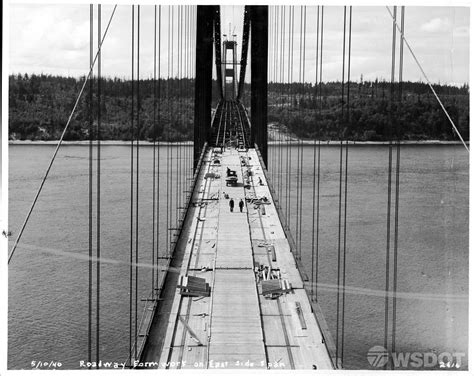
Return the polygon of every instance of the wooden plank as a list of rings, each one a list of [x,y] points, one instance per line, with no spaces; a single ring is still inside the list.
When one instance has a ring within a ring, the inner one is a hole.
[[[199,346],[202,346],[203,344],[203,343],[198,337],[193,330],[186,322],[183,318],[182,316],[178,316],[178,318],[188,331],[191,335],[196,341]]]
[[[306,330],[307,328],[306,322],[304,317],[304,313],[301,307],[301,303],[298,301],[296,302],[295,303],[295,308],[301,325],[301,329]]]

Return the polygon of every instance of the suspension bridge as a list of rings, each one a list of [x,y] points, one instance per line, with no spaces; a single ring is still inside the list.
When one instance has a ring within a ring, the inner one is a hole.
[[[306,84],[309,63],[315,73],[316,113],[321,111],[323,72],[324,6],[316,6],[315,55],[310,62],[307,55],[307,7],[245,6],[240,44],[231,33],[222,35],[220,6],[154,6],[153,51],[153,78],[147,83],[140,78],[142,39],[141,6],[131,6],[130,169],[129,254],[129,315],[127,368],[201,369],[228,368],[285,369],[342,369],[344,365],[349,141],[346,136],[350,121],[351,83],[350,79],[352,7],[343,7],[343,28],[339,135],[338,201],[337,236],[334,253],[337,261],[336,312],[329,312],[335,318],[335,329],[330,330],[318,298],[318,272],[324,267],[318,258],[320,229],[324,216],[321,205],[321,136],[310,142],[312,150],[312,196],[309,204],[303,198],[303,166],[305,162],[303,142],[295,140],[297,166],[290,166],[294,158],[286,147],[291,139],[280,130],[270,151],[268,137],[268,82],[280,82],[279,97],[283,109],[302,99],[291,83]],[[101,132],[106,84],[102,77],[107,34],[116,12],[115,6],[103,28],[101,6],[90,6],[90,69],[35,198],[10,252],[10,263],[69,127],[83,99],[88,110],[89,162],[89,217],[87,361],[90,365],[101,360],[102,322],[101,287],[104,240],[101,225]],[[397,266],[400,181],[400,125],[394,114],[385,128],[388,151],[386,221],[385,285],[381,293],[384,299],[384,348],[391,352],[396,350],[397,316]],[[392,63],[389,95],[391,106],[402,99],[404,45],[415,56],[404,36],[404,7],[387,9],[392,21]],[[140,196],[141,173],[145,168],[140,163],[145,117],[153,122],[152,198]],[[193,127],[194,143],[180,141],[160,153],[159,135],[169,141],[173,126],[164,129],[165,113],[175,116],[175,124]],[[310,259],[303,258],[304,210],[311,210]],[[151,224],[141,220],[142,203],[148,200],[153,212]],[[150,279],[147,298],[139,288],[141,272]],[[147,243],[140,235],[143,226],[151,226],[152,241]],[[459,133],[431,84],[432,91],[459,137]],[[146,100],[151,101],[151,114],[144,111]],[[160,160],[165,161],[166,169],[160,172]],[[144,261],[140,252],[146,252],[150,260]],[[182,99],[192,92],[193,100]],[[388,361],[384,368],[394,367]]]

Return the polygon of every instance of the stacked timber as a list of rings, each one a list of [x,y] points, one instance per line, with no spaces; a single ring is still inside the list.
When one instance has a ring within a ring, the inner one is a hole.
[[[193,276],[180,276],[180,282],[177,286],[180,290],[181,295],[186,296],[197,297],[206,296],[204,297],[210,296],[210,287],[204,278],[197,277]]]

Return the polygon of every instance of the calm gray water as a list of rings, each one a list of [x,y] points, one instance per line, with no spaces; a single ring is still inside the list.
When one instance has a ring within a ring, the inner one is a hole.
[[[397,352],[464,352],[462,368],[467,369],[468,322],[468,155],[461,146],[403,146],[401,156],[400,211],[398,277]],[[78,369],[80,361],[87,359],[88,205],[88,146],[63,146],[9,269],[9,318],[8,369],[31,369],[31,361],[60,361],[63,369]],[[386,146],[351,146],[349,153],[347,227],[347,279],[348,293],[346,297],[344,363],[350,369],[371,369],[366,356],[372,346],[383,345],[384,327],[384,305],[388,150]],[[102,211],[101,252],[104,259],[101,270],[101,326],[100,353],[102,361],[123,361],[127,358],[129,329],[129,282],[130,150],[128,146],[107,146],[102,148]],[[321,149],[321,201],[320,218],[318,297],[331,330],[335,333],[336,305],[339,167],[339,147],[326,146]],[[52,146],[10,145],[9,226],[15,237],[27,211],[53,150]],[[141,151],[140,204],[140,262],[151,264],[152,225],[152,147],[143,147]],[[312,221],[313,152],[311,147],[303,147],[303,186],[302,255],[307,264],[311,259]],[[275,157],[270,146],[269,165],[274,183],[281,179],[283,190],[290,180],[291,226],[295,231],[296,214],[297,147],[284,149],[283,155],[290,149],[290,179],[283,170],[279,177],[272,167]],[[162,229],[166,228],[167,198],[176,201],[176,179],[166,197],[166,146],[160,150],[160,221]],[[139,298],[147,297],[151,288],[151,270],[145,265],[139,270]],[[160,231],[162,253],[166,243],[164,231]],[[173,164],[182,159],[176,154]]]

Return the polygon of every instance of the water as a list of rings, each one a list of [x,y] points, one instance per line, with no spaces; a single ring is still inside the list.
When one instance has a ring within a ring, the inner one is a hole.
[[[398,272],[398,291],[402,293],[397,306],[397,352],[465,352],[462,368],[467,370],[468,294],[468,155],[461,146],[403,146],[401,155],[400,226]],[[88,205],[88,148],[84,146],[64,146],[61,150],[9,269],[9,318],[8,369],[30,369],[32,361],[61,361],[63,369],[78,369],[80,361],[87,359]],[[366,357],[368,349],[375,345],[383,345],[387,178],[388,151],[386,146],[351,146],[349,153],[347,222],[347,284],[344,359],[345,367],[350,369],[371,368]],[[128,146],[106,146],[102,148],[101,253],[104,260],[101,269],[101,291],[100,356],[103,361],[124,361],[128,356],[129,336],[130,178],[130,150]],[[321,219],[319,245],[318,297],[331,330],[335,334],[337,264],[339,147],[326,146],[321,149]],[[10,146],[10,186],[9,225],[14,237],[24,218],[53,150],[51,146]],[[152,148],[144,147],[140,152],[140,201],[139,262],[151,264],[152,225]],[[176,178],[166,186],[167,152],[174,156],[172,169],[190,153],[179,155],[176,148],[160,147],[160,252],[165,252],[167,240],[165,234],[167,210],[176,206],[177,183],[185,184],[185,180]],[[304,261],[310,264],[312,237],[312,148],[304,147],[302,251]],[[287,148],[292,174],[289,180],[284,170],[277,177],[274,148],[270,145],[269,163],[272,179],[284,189],[290,180],[290,223],[295,235],[297,146]],[[151,270],[146,265],[139,268],[139,298],[147,297],[151,288]]]
[[[462,368],[467,367],[468,321],[468,215],[469,211],[468,156],[462,146],[403,146],[401,150],[398,269],[398,290],[401,297],[397,303],[397,352],[465,352]],[[349,150],[347,224],[347,280],[344,364],[349,369],[370,368],[365,355],[372,346],[384,344],[384,304],[388,162],[388,146],[351,146]],[[320,222],[318,282],[321,286],[318,293],[318,298],[334,337],[336,331],[337,271],[339,200],[339,168],[340,148],[336,146],[324,146],[321,151]],[[302,245],[303,261],[311,266],[312,227],[313,148],[306,147],[300,150],[303,156],[303,188]],[[287,148],[281,154],[269,153],[269,166],[278,165],[278,161],[283,161],[283,171],[269,167],[275,185],[280,184],[281,192],[291,192],[289,205],[296,209],[297,191],[297,148],[293,147],[288,153],[290,177],[286,175]],[[290,220],[291,231],[296,234],[296,210],[292,209]],[[283,198],[281,204],[284,209],[288,201]]]
[[[60,361],[63,369],[76,369],[81,360],[87,360],[88,316],[88,191],[88,146],[63,146],[61,150],[9,268],[9,368],[29,368],[31,361]],[[100,356],[103,361],[126,361],[129,350],[129,298],[130,220],[130,148],[126,146],[106,146],[102,148],[101,181],[101,255],[103,259],[101,267],[100,340]],[[23,221],[53,151],[53,146],[21,146],[10,146],[10,227],[13,231],[13,238]],[[140,149],[139,212],[139,262],[138,285],[138,314],[140,318],[144,303],[139,299],[149,297],[152,286],[151,278],[153,219],[153,148],[148,146]],[[165,229],[176,226],[176,202],[180,202],[179,192],[190,182],[174,172],[171,179],[167,181],[167,167],[173,173],[179,165],[184,173],[185,158],[190,156],[191,148],[161,147],[159,154],[160,167],[159,204],[160,231],[159,235],[160,255],[164,256],[171,237]],[[132,199],[136,202],[136,188]],[[188,178],[192,168],[187,168]],[[91,351],[95,355],[95,343]],[[168,211],[172,217],[167,221]]]

